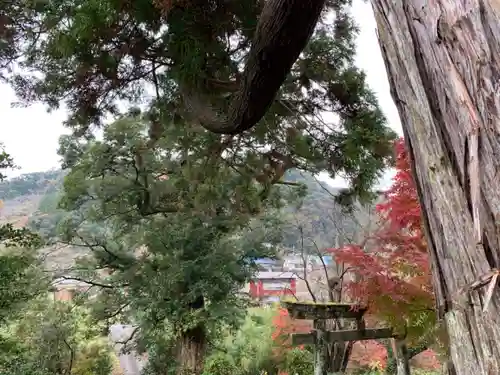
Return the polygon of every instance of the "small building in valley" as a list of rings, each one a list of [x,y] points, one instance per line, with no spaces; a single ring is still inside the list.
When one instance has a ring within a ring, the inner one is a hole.
[[[282,296],[290,295],[294,296],[296,292],[297,275],[291,272],[269,271],[258,272],[250,282],[249,289],[249,293],[252,299],[256,299],[263,303],[270,303],[279,301]]]
[[[72,279],[57,278],[52,283],[52,290],[53,296],[55,300],[64,301],[71,301],[75,295],[75,293],[81,292],[85,292],[89,289],[90,285],[84,282]]]

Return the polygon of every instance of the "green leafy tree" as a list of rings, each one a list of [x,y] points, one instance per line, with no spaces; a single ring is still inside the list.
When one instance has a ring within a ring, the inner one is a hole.
[[[269,375],[284,374],[294,374],[305,375],[313,373],[313,358],[312,351],[300,349],[287,350],[286,355],[279,355],[276,349],[281,350],[271,336],[275,328],[273,323],[276,313],[276,309],[251,308],[248,313],[244,322],[237,330],[225,330],[212,349],[206,361],[204,375],[218,374],[261,375],[265,373]]]
[[[264,371],[269,374],[277,374],[281,364],[274,352],[274,343],[270,336],[273,330],[272,321],[275,313],[275,309],[268,309],[252,308],[249,309],[244,321],[236,330],[231,330],[229,327],[223,330],[213,346],[205,362],[204,374],[209,375],[232,371],[233,374],[246,375],[255,375],[262,374]]]
[[[40,271],[37,260],[30,254],[28,254],[24,251],[10,251],[0,255],[0,325],[7,319],[21,312],[22,306],[44,290],[47,290],[48,284],[45,276]]]
[[[115,315],[127,305],[130,319],[140,326],[143,337],[151,337],[153,331],[172,332],[171,339],[179,344],[172,355],[178,359],[179,372],[188,370],[198,374],[201,369],[210,334],[223,324],[233,323],[243,310],[243,300],[239,295],[240,289],[256,270],[255,259],[264,256],[273,256],[275,246],[281,239],[277,220],[273,212],[295,196],[288,186],[265,193],[266,199],[262,200],[263,189],[253,182],[250,176],[228,167],[214,166],[203,150],[192,149],[185,160],[177,157],[175,137],[157,142],[155,149],[146,149],[137,154],[137,148],[147,141],[147,123],[139,117],[127,117],[107,127],[102,141],[90,141],[82,147],[82,152],[65,180],[65,192],[60,206],[74,213],[67,217],[60,226],[64,240],[73,245],[87,247],[94,255],[93,259],[86,261],[85,270],[76,275],[105,290],[101,295],[103,311],[107,316]],[[106,274],[98,273],[98,269],[108,269]]]
[[[11,223],[0,225],[0,325],[8,318],[19,312],[20,307],[25,303],[41,292],[47,285],[41,272],[39,266],[35,251],[42,243],[40,237],[25,228],[14,228]],[[3,170],[14,166],[12,158],[2,149],[0,155],[0,180],[4,180]]]
[[[287,374],[308,375],[314,373],[314,367],[313,365],[314,361],[313,357],[313,353],[307,350],[301,350],[297,348],[294,348],[286,353],[285,367],[285,371]]]
[[[0,226],[0,244],[4,247],[10,248],[11,247],[36,248],[42,245],[42,240],[37,234],[32,232],[26,228],[14,228],[13,224],[8,223]]]
[[[66,303],[50,300],[45,296],[34,300],[25,307],[22,319],[11,321],[9,325],[0,330],[0,344],[3,350],[0,351],[0,375],[63,375],[67,374],[78,375],[107,375],[111,373],[113,358],[112,352],[106,339],[100,337],[102,328],[94,322],[86,309]]]
[[[3,144],[0,143],[0,171],[3,171],[2,172],[7,169],[11,169],[15,167],[15,165],[12,157],[5,150]],[[2,173],[0,173],[0,182],[4,180],[7,177]]]
[[[23,83],[30,84],[22,90],[24,98],[40,97],[56,107],[57,100],[66,97],[74,110],[73,120],[86,126],[101,117],[106,111],[117,112],[111,93],[127,99],[137,97],[137,89],[129,85],[145,79],[153,83],[159,89],[164,67],[175,80],[184,103],[195,118],[206,128],[218,133],[236,134],[252,128],[265,115],[290,72],[294,63],[309,40],[316,24],[324,15],[323,10],[336,13],[340,22],[340,38],[348,36],[351,24],[344,22],[350,0],[316,0],[307,4],[296,0],[285,2],[279,0],[239,4],[217,1],[210,3],[198,3],[194,1],[145,1],[133,6],[110,1],[103,2],[87,1],[79,6],[70,2],[53,4],[43,3],[32,4],[14,0],[4,6],[1,59],[2,66],[9,67],[15,61],[48,74],[41,80],[16,75],[12,80],[18,89]],[[302,83],[310,84],[307,77],[301,77]]]
[[[239,87],[246,84],[249,71],[243,69],[242,62],[249,62],[258,48],[258,37],[252,42],[258,23],[265,24],[264,16],[258,19],[265,4],[278,2],[229,2],[197,3],[189,0],[162,2],[145,1],[133,5],[109,0],[103,1],[27,3],[21,0],[12,0],[2,5],[4,46],[0,51],[0,62],[7,66],[15,61],[24,69],[18,74],[4,74],[23,102],[41,100],[54,109],[63,101],[70,111],[69,125],[74,126],[77,135],[88,135],[89,124],[101,124],[106,115],[120,113],[116,100],[141,103],[149,115],[151,146],[160,138],[183,135],[184,146],[203,148],[206,152],[242,164],[241,153],[246,151],[257,154],[248,165],[239,165],[259,174],[265,165],[280,163],[288,167],[304,167],[305,158],[314,171],[325,170],[333,176],[342,175],[352,183],[352,191],[364,197],[391,155],[390,141],[395,136],[388,128],[374,96],[367,87],[364,74],[354,66],[356,29],[349,12],[350,0],[329,0],[311,38],[291,69],[284,70],[286,78],[278,93],[267,98],[274,90],[262,84],[258,92],[244,96]],[[259,99],[260,92],[268,110],[259,123],[244,135],[223,136],[208,132],[201,125],[212,128],[209,123],[219,113],[236,113],[231,105],[243,95],[246,109],[237,116],[254,117],[248,111]],[[73,142],[67,149],[69,160],[78,156],[78,144]],[[262,180],[278,180],[284,175],[280,168],[272,168],[275,172],[273,176],[261,176]],[[326,112],[336,113],[336,120],[326,122],[321,116]],[[307,6],[296,20],[300,24],[311,10]],[[295,41],[292,37],[284,48],[283,54],[294,45]],[[36,71],[43,74],[30,75],[27,71]],[[230,156],[235,149],[239,150],[238,155]]]
[[[58,235],[57,228],[60,223],[68,213],[63,210],[58,208],[58,204],[61,197],[62,186],[58,186],[56,191],[46,194],[40,202],[37,210],[30,218],[28,222],[28,227],[39,235],[48,242],[56,242]]]

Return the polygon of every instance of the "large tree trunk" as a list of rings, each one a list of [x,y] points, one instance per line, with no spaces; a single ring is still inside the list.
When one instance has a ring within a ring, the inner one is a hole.
[[[180,337],[177,356],[177,369],[176,373],[179,375],[198,375],[202,373],[204,360],[206,355],[207,345],[206,333],[204,327],[200,325],[184,332]]]
[[[409,151],[411,155],[417,182],[432,260],[433,278],[440,315],[444,319],[450,340],[451,359],[457,375],[491,375],[500,373],[500,296],[495,289],[491,302],[482,313],[487,287],[476,288],[473,292],[468,286],[480,279],[487,281],[489,271],[499,266],[500,247],[499,242],[500,196],[498,166],[500,162],[500,104],[497,92],[500,74],[500,0],[371,0],[378,25],[379,38],[389,77],[393,96],[400,114]],[[479,153],[477,154],[477,134],[479,134]]]
[[[198,323],[198,324],[187,329],[183,328],[180,334],[177,350],[177,375],[200,375],[203,371],[204,360],[207,350],[207,333],[206,328],[202,321]],[[189,304],[189,308],[193,310],[202,310],[205,306],[205,301],[203,296],[199,295]],[[184,290],[189,290],[188,286],[185,286]]]

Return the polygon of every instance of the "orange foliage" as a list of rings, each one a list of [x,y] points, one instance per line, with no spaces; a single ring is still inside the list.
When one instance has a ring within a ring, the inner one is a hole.
[[[359,341],[354,344],[350,359],[349,367],[352,368],[367,367],[375,369],[382,369],[386,367],[387,361],[387,351],[384,345],[381,344],[374,340],[367,340],[365,341]]]
[[[311,322],[306,320],[292,319],[285,308],[279,308],[277,313],[273,319],[274,330],[272,334],[272,338],[275,344],[275,355],[280,356],[284,354],[287,350],[292,349],[291,334],[296,333],[306,333],[311,332],[312,328]]]
[[[412,357],[411,363],[414,367],[426,370],[433,371],[441,369],[441,364],[438,357],[434,351],[430,349],[422,352],[417,355],[413,358]]]

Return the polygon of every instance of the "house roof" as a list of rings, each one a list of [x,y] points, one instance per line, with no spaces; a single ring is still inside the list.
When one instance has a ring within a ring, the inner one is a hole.
[[[254,261],[258,264],[272,264],[277,263],[277,260],[268,258],[259,258],[261,259],[257,259]]]
[[[85,287],[91,285],[87,283],[82,281],[71,279],[58,278],[52,281],[52,285],[56,287]]]
[[[295,279],[297,278],[296,274],[292,272],[272,271],[264,271],[262,272],[258,272],[255,276],[256,279]]]

